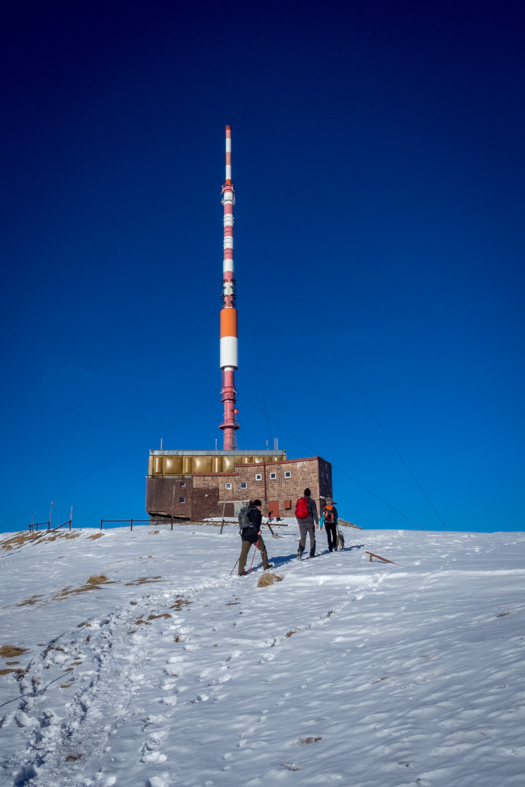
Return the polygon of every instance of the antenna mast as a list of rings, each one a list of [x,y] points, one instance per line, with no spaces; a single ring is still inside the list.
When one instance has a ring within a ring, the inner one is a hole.
[[[222,307],[220,317],[220,363],[222,380],[221,391],[221,400],[224,404],[224,416],[219,428],[223,431],[223,450],[233,450],[237,447],[235,433],[239,426],[236,420],[236,393],[234,381],[235,371],[238,367],[238,328],[237,311],[235,307],[235,288],[233,250],[233,206],[235,202],[235,193],[231,178],[231,126],[226,126],[226,176],[225,183],[222,188],[222,203],[224,207],[223,268]]]

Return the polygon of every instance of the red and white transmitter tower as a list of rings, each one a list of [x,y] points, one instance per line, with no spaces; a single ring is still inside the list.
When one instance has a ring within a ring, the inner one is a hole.
[[[238,411],[235,407],[236,401],[236,394],[234,377],[235,371],[238,367],[238,317],[235,305],[235,288],[233,250],[233,226],[234,222],[233,209],[235,202],[235,193],[231,178],[231,126],[226,126],[226,176],[225,183],[222,188],[222,203],[224,207],[223,230],[223,279],[222,298],[223,302],[220,319],[220,363],[222,380],[221,387],[221,400],[224,404],[224,418],[219,428],[223,431],[223,450],[232,450],[236,448],[235,432],[239,427],[235,417]]]

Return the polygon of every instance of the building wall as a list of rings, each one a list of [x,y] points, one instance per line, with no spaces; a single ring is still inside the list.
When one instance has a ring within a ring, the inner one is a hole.
[[[279,516],[294,516],[296,500],[303,494],[304,488],[309,487],[319,509],[321,505],[321,498],[332,497],[332,476],[330,463],[318,457],[295,460],[289,460],[264,466],[260,465],[236,465],[236,474],[219,476],[193,475],[194,489],[209,484],[211,478],[219,485],[219,509],[222,514],[222,503],[260,498],[263,502],[262,510],[264,514],[268,514],[268,503],[274,501],[279,504]],[[256,480],[256,474],[262,475],[262,480]],[[287,471],[291,473],[291,478],[284,477]],[[264,474],[266,474],[266,496],[265,491]],[[231,485],[231,489],[226,488],[227,483]],[[270,478],[273,473],[277,478]],[[291,505],[284,505],[288,500]]]
[[[172,517],[192,520],[197,520],[212,516],[216,516],[219,503],[219,490],[216,484],[208,482],[195,489],[192,476],[179,476],[177,477],[148,477],[147,481],[146,502],[146,510],[153,518]],[[183,503],[180,498],[184,498]]]
[[[267,515],[272,503],[273,515],[294,516],[296,500],[303,495],[304,488],[309,487],[320,511],[322,498],[333,497],[331,464],[317,456],[262,465],[250,464],[237,464],[234,473],[196,473],[191,476],[147,476],[146,509],[151,516],[156,515],[198,520],[211,516],[224,516],[234,516],[241,502],[261,498],[263,515]],[[263,476],[260,480],[256,480],[257,473]],[[180,497],[184,497],[186,502],[180,503]],[[285,472],[290,472],[290,478],[285,477]],[[266,495],[264,477],[266,477]]]

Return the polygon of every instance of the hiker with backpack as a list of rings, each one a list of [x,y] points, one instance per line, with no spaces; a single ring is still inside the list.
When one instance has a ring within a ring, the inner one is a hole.
[[[248,507],[243,507],[239,514],[239,530],[242,540],[241,552],[238,563],[238,576],[244,576],[248,574],[245,569],[248,554],[253,543],[260,551],[264,570],[272,568],[273,564],[269,563],[266,548],[261,534],[262,518],[261,508],[262,504],[259,499],[249,503]]]
[[[315,539],[315,528],[319,526],[319,519],[315,500],[311,496],[311,492],[309,488],[304,489],[304,497],[298,499],[296,506],[295,513],[300,532],[300,540],[298,550],[298,559],[302,559],[301,558],[306,546],[306,539],[308,534],[310,541],[310,549],[309,558],[315,557],[316,542]]]
[[[337,542],[337,534],[338,514],[332,499],[331,498],[327,498],[322,510],[322,522],[326,530],[329,552],[337,551],[338,547]]]

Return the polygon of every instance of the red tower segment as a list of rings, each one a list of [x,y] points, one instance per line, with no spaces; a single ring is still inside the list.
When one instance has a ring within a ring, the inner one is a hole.
[[[222,189],[222,203],[224,207],[223,258],[223,287],[222,292],[223,306],[221,310],[220,357],[220,365],[222,372],[221,400],[224,404],[224,419],[219,428],[223,431],[223,450],[232,450],[236,448],[235,432],[240,427],[235,418],[236,412],[236,394],[234,380],[234,374],[238,366],[238,342],[237,311],[235,307],[235,287],[233,253],[233,206],[235,202],[235,193],[231,178],[231,126],[226,126],[226,176],[225,183]]]

